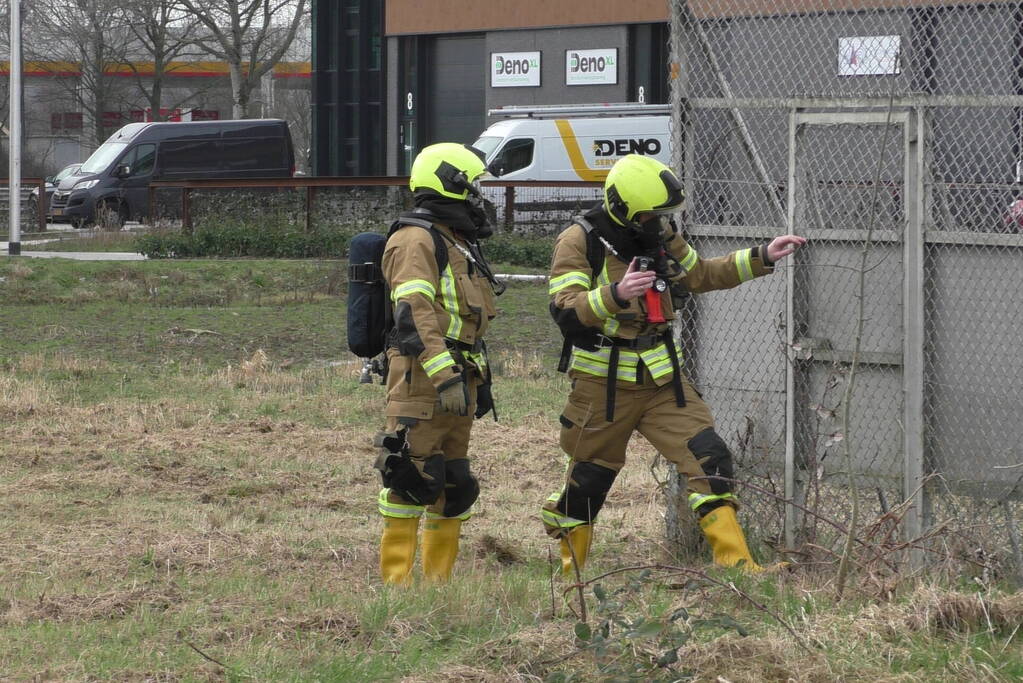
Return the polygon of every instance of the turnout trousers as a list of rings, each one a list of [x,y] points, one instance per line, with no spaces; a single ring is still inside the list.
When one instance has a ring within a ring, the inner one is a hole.
[[[578,375],[573,378],[573,387],[561,417],[560,447],[570,459],[566,473],[566,487],[552,495],[544,505],[544,519],[551,533],[551,520],[560,520],[568,527],[593,521],[614,478],[625,464],[628,441],[634,432],[639,432],[686,477],[688,494],[713,497],[711,484],[701,463],[708,458],[697,458],[689,447],[689,442],[700,433],[713,429],[714,423],[709,408],[689,382],[682,378],[685,406],[678,407],[671,382],[657,386],[644,369],[644,382],[639,384],[619,382],[616,388],[616,399],[613,422],[605,420],[606,378]],[[569,518],[555,509],[562,494],[571,495],[574,469],[583,462],[610,470],[599,485],[582,485],[599,497],[599,503],[591,504],[584,519],[574,514]]]

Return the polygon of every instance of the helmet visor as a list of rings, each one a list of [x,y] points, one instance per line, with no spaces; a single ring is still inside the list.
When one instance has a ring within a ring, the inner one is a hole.
[[[674,173],[667,169],[660,172],[659,176],[667,192],[667,198],[663,203],[650,208],[649,212],[661,215],[670,214],[674,212],[681,207],[684,201],[684,194],[681,185]]]

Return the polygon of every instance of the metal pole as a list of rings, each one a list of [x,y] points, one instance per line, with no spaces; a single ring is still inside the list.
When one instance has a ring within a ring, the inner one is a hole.
[[[924,474],[924,350],[925,346],[924,295],[924,253],[926,116],[924,111],[917,109],[912,112],[905,125],[905,197],[906,227],[904,242],[904,281],[903,304],[904,344],[903,352],[904,438],[904,498],[913,502],[906,511],[904,531],[907,540],[918,538],[923,534],[925,511],[922,485]],[[910,551],[911,565],[921,567],[924,559],[921,548]]]
[[[8,255],[20,255],[21,183],[22,96],[21,9],[19,0],[13,0],[10,5],[10,54],[9,99],[10,124],[9,129],[9,238]]]
[[[793,257],[785,271],[786,277],[786,414],[784,476],[785,498],[790,501],[795,501],[798,493],[797,466],[795,436],[795,364],[796,360],[794,348],[795,338],[795,303],[794,299],[795,279],[795,260]],[[787,180],[788,198],[787,225],[789,234],[798,234],[797,217],[797,146],[799,142],[798,134],[797,110],[793,109],[789,116],[788,147],[788,176]],[[785,543],[788,548],[795,548],[796,538],[796,529],[799,522],[799,510],[790,504],[785,506],[784,525],[784,535]]]

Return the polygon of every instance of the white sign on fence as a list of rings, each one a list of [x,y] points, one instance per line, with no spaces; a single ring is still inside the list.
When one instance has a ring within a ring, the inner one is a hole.
[[[899,74],[901,70],[900,62],[901,36],[896,35],[886,36],[863,36],[839,38],[838,49],[839,55],[838,76],[879,75]]]
[[[497,53],[491,53],[491,87],[533,87],[540,86],[540,74],[541,54],[538,50],[533,52]]]
[[[612,49],[566,50],[566,85],[588,85],[617,84],[617,47]]]

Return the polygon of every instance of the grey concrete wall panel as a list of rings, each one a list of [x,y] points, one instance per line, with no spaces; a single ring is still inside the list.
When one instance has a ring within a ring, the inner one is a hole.
[[[434,42],[431,64],[431,84],[426,93],[430,113],[430,129],[428,142],[473,142],[484,128],[485,114],[486,63],[485,42],[483,36],[440,36]]]
[[[386,111],[387,123],[385,137],[386,150],[385,165],[387,175],[397,175],[401,152],[399,139],[399,112],[403,110],[403,102],[399,91],[400,75],[400,64],[398,59],[399,45],[399,38],[389,37],[385,39],[385,51],[386,67],[388,76],[386,89]]]
[[[927,293],[928,359],[928,369],[925,378],[929,391],[927,443],[934,465],[954,484],[961,481],[997,482],[1001,486],[987,495],[1000,496],[1020,477],[1018,469],[1001,469],[1023,461],[1023,422],[1020,418],[1019,396],[1023,378],[1019,339],[1023,339],[1023,319],[1018,315],[1020,294],[1023,290],[1023,247],[929,247]]]

